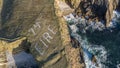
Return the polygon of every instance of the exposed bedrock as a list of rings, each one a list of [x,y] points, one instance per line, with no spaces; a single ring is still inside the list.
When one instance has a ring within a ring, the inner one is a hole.
[[[105,25],[108,26],[109,25],[113,15],[113,11],[116,10],[116,11],[120,11],[120,0],[76,0],[78,1],[74,0],[65,0],[66,2],[70,7],[75,9],[75,13],[78,15],[83,17],[87,19],[89,18],[89,20],[93,20],[97,21],[104,20],[105,21]]]

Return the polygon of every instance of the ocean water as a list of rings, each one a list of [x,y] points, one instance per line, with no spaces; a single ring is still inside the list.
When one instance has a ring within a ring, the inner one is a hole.
[[[120,22],[120,13],[116,11],[113,11],[113,18],[109,25],[109,27],[105,27],[104,25],[104,21],[96,22],[98,23],[91,21],[89,21],[89,25],[87,20],[83,19],[80,17],[73,17],[73,15],[71,14],[63,17],[66,19],[66,20],[70,29],[70,33],[72,37],[76,38],[80,43],[82,48],[83,48],[84,54],[84,58],[86,66],[86,68],[119,68],[120,60],[120,24],[119,26]],[[91,60],[91,55],[94,55],[97,60],[96,64],[95,62],[94,64]],[[98,66],[95,65],[98,64]]]

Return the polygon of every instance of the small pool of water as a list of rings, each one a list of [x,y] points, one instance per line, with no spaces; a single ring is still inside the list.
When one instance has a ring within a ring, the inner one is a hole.
[[[14,56],[15,63],[17,67],[18,68],[38,68],[38,67],[37,63],[32,55],[23,51],[19,53],[14,55],[13,58]]]

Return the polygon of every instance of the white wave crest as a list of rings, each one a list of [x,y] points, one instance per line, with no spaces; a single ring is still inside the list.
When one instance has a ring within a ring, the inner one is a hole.
[[[85,51],[84,54],[84,58],[86,66],[86,68],[105,68],[107,67],[101,62],[106,62],[107,58],[107,52],[105,48],[101,45],[95,45],[91,44],[88,42],[86,36],[84,39],[81,37],[82,36],[77,33],[77,32],[79,28],[77,27],[75,22],[71,25],[69,25],[71,32],[72,33],[70,33],[72,37],[76,38],[80,43],[82,48],[86,48],[84,49],[89,50],[87,51],[94,55],[97,60],[98,67],[97,67],[95,63],[92,62],[89,58],[87,53]],[[80,20],[80,19],[79,18],[79,20]]]

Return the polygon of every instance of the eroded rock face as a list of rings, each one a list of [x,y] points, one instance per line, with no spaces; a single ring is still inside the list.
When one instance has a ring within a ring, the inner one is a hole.
[[[64,16],[69,14],[73,12],[75,10],[71,8],[69,8],[71,7],[64,2],[66,1],[63,1],[55,0],[54,5],[54,7],[58,7],[57,8],[55,12],[56,12],[56,15],[60,17],[60,16]]]
[[[78,0],[78,2],[77,2],[73,0],[66,0],[66,2],[70,7],[75,9],[75,13],[80,16],[82,16],[87,19],[89,18],[91,20],[95,20],[100,21],[101,20],[105,20],[106,21],[105,25],[106,24],[107,27],[108,25],[108,23],[109,25],[112,18],[113,12],[115,10],[120,11],[120,7],[119,9],[120,5],[120,0],[113,0],[115,1],[111,0]],[[77,7],[75,6],[78,5]]]
[[[67,26],[67,24],[64,18],[65,15],[63,13],[61,16],[61,12],[62,13],[60,9],[61,9],[57,3],[55,5],[56,13],[57,17],[58,15],[58,19],[60,23],[61,34],[63,42],[62,44],[65,46],[65,52],[67,60],[69,64],[68,63],[68,68],[84,68],[85,66],[84,61],[82,61],[83,59],[82,49],[80,48],[79,47],[80,45],[78,41],[72,38],[70,38],[69,31],[67,30],[69,30]],[[65,9],[66,12],[71,13],[69,11]],[[74,45],[77,46],[78,46],[76,49],[74,46]],[[54,0],[57,1],[62,1],[60,0]],[[71,43],[73,43],[73,46],[72,45]],[[69,40],[72,39],[72,41]]]
[[[10,41],[9,42],[7,41],[8,39],[5,39],[3,40],[3,39],[0,39],[0,68],[9,68],[10,67],[16,68],[15,62],[12,53],[14,49],[20,46],[19,45],[23,42],[23,40],[25,40],[26,38],[16,39],[16,41],[10,42]],[[6,41],[5,41],[6,40]]]
[[[65,0],[66,3],[72,8],[77,8],[82,0]]]
[[[113,0],[115,1],[111,0],[108,0],[108,6],[106,14],[106,26],[109,26],[109,24],[113,16],[113,11],[115,10],[120,11],[120,0]]]
[[[107,11],[107,5],[106,7],[107,3],[107,0],[80,0],[77,2],[76,2],[72,0],[71,1],[67,0],[65,1],[70,4],[67,5],[69,5],[75,8],[77,10],[75,12],[76,14],[81,16],[81,15],[85,17],[86,16],[90,16],[88,17],[92,19],[98,17],[99,19],[103,19],[105,15],[106,9]],[[77,6],[75,5],[79,5],[76,7],[73,6]],[[79,3],[80,4],[78,4],[78,3]]]
[[[64,1],[60,3],[56,1],[61,1],[62,0],[3,0],[0,0],[0,4],[3,1],[3,6],[1,5],[3,7],[2,9],[1,20],[0,22],[2,27],[0,30],[0,37],[2,37],[8,39],[13,39],[19,37],[26,37],[28,42],[30,43],[28,49],[29,49],[31,54],[34,56],[37,61],[39,65],[39,67],[50,68],[65,68],[69,67],[76,68],[80,68],[85,67],[85,65],[82,56],[82,49],[78,48],[79,47],[74,47],[76,44],[76,46],[80,46],[78,42],[74,39],[70,40],[71,38],[70,39],[68,28],[66,22],[63,18],[63,16],[68,14],[74,11],[77,15],[82,16],[85,18],[88,17],[91,19],[98,19],[98,20],[102,19],[106,19],[109,25],[109,23],[112,17],[112,13],[115,9],[119,11],[120,7],[120,1],[118,0],[115,1],[109,0],[110,1],[106,0],[63,0],[62,1]],[[19,43],[13,43],[17,45]],[[63,5],[60,4],[65,4]],[[22,48],[25,49],[27,48]],[[72,41],[72,45],[71,43]]]

